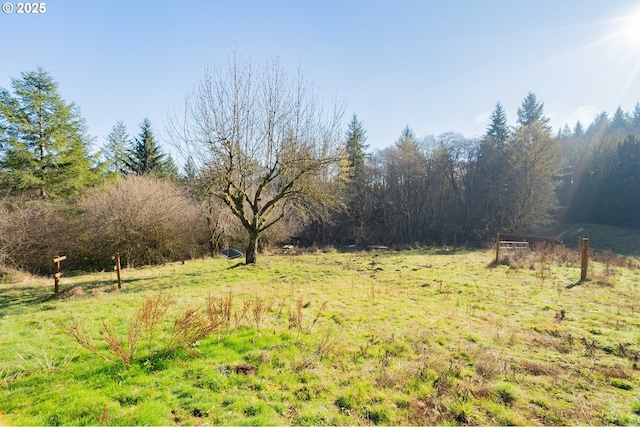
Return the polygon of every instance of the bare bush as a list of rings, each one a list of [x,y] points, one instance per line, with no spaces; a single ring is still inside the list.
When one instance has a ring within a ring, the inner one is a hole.
[[[173,296],[160,293],[156,296],[146,298],[130,320],[126,337],[118,335],[111,324],[107,320],[102,321],[103,342],[106,346],[106,350],[95,345],[93,340],[84,327],[76,318],[72,318],[63,328],[66,333],[71,336],[83,347],[95,355],[110,363],[116,364],[118,360],[127,366],[132,363],[137,352],[140,341],[147,339],[150,356],[154,351],[152,341],[155,339],[159,325],[165,317]],[[207,313],[190,307],[183,309],[181,314],[176,316],[169,334],[163,334],[159,337],[159,341],[163,342],[166,349],[172,350],[178,348],[183,348],[192,354],[197,354],[193,347],[196,342],[206,337],[220,325],[211,321]]]
[[[130,322],[128,330],[128,335],[126,339],[119,336],[114,332],[112,327],[108,322],[103,321],[104,340],[111,352],[115,355],[127,366],[131,364],[137,350],[137,346],[141,337],[141,329],[139,319],[135,316]]]
[[[165,315],[173,298],[171,294],[165,296],[163,293],[159,293],[156,297],[147,297],[136,313],[136,318],[138,321],[143,332],[146,334],[149,350],[152,351],[152,343],[156,333],[159,324]]]
[[[195,308],[189,307],[184,309],[182,316],[175,319],[174,325],[170,341],[170,347],[181,347],[191,354],[196,356],[197,352],[193,347],[197,342],[207,337],[217,328],[218,324],[210,322],[206,312],[204,313]]]
[[[52,258],[66,254],[65,269],[82,269],[111,266],[111,255],[121,252],[128,267],[137,264],[149,264],[193,257],[204,252],[207,240],[206,222],[201,217],[198,207],[187,199],[175,184],[147,177],[130,176],[107,184],[85,195],[77,204],[65,201],[7,198],[0,203],[0,277],[7,268],[16,268],[39,274],[51,274],[53,265]]]
[[[32,273],[45,274],[51,273],[53,265],[52,260],[55,256],[77,254],[77,248],[84,246],[84,233],[79,232],[81,228],[79,212],[72,206],[60,202],[39,200],[10,199],[4,201],[0,209],[0,215],[3,219],[0,223],[0,265],[25,270]],[[74,260],[79,260],[79,256],[72,256]]]
[[[83,325],[74,317],[67,324],[63,326],[66,333],[71,336],[83,347],[89,351],[93,354],[102,358],[106,361],[113,364],[117,363],[115,360],[101,353],[96,347],[91,336],[87,332]]]
[[[9,247],[7,243],[8,234],[7,231],[8,227],[8,223],[7,219],[9,215],[7,208],[4,205],[4,203],[0,203],[0,218],[2,218],[2,221],[0,221],[0,278],[3,276],[7,267],[9,259],[8,258],[8,253]]]
[[[230,292],[225,296],[215,297],[209,294],[206,300],[206,306],[207,316],[211,324],[221,325],[227,329],[230,325],[233,306],[234,296],[232,292]]]
[[[91,234],[89,245],[91,252],[88,257],[97,257],[108,260],[113,253],[118,251],[122,254],[128,267],[137,264],[149,264],[172,260],[188,258],[204,250],[203,243],[207,240],[206,225],[200,216],[198,207],[189,201],[173,183],[144,176],[130,176],[119,179],[116,183],[94,192],[81,200],[80,205],[84,211],[84,223]]]

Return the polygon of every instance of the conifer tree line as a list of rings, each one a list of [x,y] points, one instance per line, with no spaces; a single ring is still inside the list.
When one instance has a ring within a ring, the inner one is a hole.
[[[107,170],[114,173],[124,175],[132,174],[137,175],[149,175],[160,178],[178,179],[179,171],[171,156],[163,152],[156,139],[149,119],[145,118],[139,125],[140,131],[137,137],[131,138],[128,133],[127,127],[122,121],[118,121],[113,127],[107,137],[107,141],[103,149],[103,153],[107,166]]]
[[[418,138],[407,125],[393,146],[376,152],[367,152],[365,127],[354,114],[346,135],[346,150],[352,170],[351,180],[347,185],[347,208],[333,228],[324,235],[307,236],[343,244],[387,244],[391,243],[452,244],[453,240],[474,244],[490,241],[496,232],[531,234],[553,234],[553,224],[565,222],[583,222],[640,228],[640,146],[640,102],[631,113],[618,108],[611,118],[604,111],[585,127],[579,120],[571,129],[568,124],[554,134],[544,113],[544,104],[529,92],[518,109],[516,123],[510,126],[502,103],[496,103],[484,136],[470,139],[455,133]]]
[[[319,113],[300,80],[292,80],[293,91],[276,64],[269,65],[264,82],[269,91],[251,93],[257,82],[234,81],[227,86],[211,79],[225,77],[223,72],[204,80],[224,98],[229,90],[238,90],[234,99],[246,96],[241,108],[222,109],[214,100],[193,94],[189,120],[171,124],[174,138],[188,139],[190,145],[179,145],[188,155],[181,170],[162,148],[148,119],[143,118],[134,137],[123,122],[117,121],[101,145],[92,140],[77,105],[61,99],[56,81],[41,67],[11,80],[11,89],[0,88],[0,268],[12,267],[47,273],[49,258],[66,251],[72,268],[102,268],[110,262],[110,252],[121,251],[130,266],[215,253],[230,244],[250,249],[246,262],[255,262],[258,249],[281,243],[359,245],[458,244],[483,245],[498,232],[548,233],[554,223],[587,222],[640,228],[640,103],[629,113],[619,108],[610,116],[605,111],[588,124],[578,122],[554,132],[544,112],[544,104],[531,92],[523,99],[512,125],[501,103],[496,103],[484,136],[470,139],[454,132],[419,138],[408,125],[402,129],[397,140],[382,150],[369,150],[366,125],[354,114],[343,129],[339,108],[327,116]],[[259,75],[251,67],[246,76]],[[242,76],[235,67],[231,76]]]

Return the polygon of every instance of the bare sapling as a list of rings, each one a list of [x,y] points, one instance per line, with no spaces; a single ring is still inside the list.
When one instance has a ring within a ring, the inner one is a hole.
[[[154,297],[147,297],[136,313],[136,318],[146,336],[149,352],[151,352],[153,343],[158,325],[161,320],[165,315],[173,298],[172,294],[164,295],[161,293]]]
[[[265,300],[256,296],[256,297],[253,301],[253,306],[251,310],[255,326],[259,333],[261,323],[264,317],[266,311],[266,307]]]
[[[74,316],[64,327],[65,332],[70,335],[83,347],[89,351],[93,354],[100,357],[109,363],[116,364],[116,361],[104,355],[97,350],[94,344],[92,338],[88,334],[85,329],[78,321]]]
[[[195,308],[189,307],[184,309],[182,316],[175,320],[171,335],[169,342],[170,347],[180,347],[184,349],[192,355],[198,355],[199,353],[194,347],[199,341],[207,337],[216,329],[217,325],[210,322],[207,313],[204,313]]]
[[[108,322],[103,320],[102,324],[104,333],[104,341],[112,353],[117,356],[124,365],[129,366],[135,355],[137,349],[137,345],[141,336],[141,328],[139,323],[135,317],[130,322],[128,330],[128,336],[126,340],[119,337],[113,330],[111,326]]]

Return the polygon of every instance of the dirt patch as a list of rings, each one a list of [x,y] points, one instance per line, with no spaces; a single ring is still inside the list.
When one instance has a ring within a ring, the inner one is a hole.
[[[84,289],[80,286],[72,286],[61,291],[59,295],[60,295],[60,298],[67,299],[71,299],[84,297],[85,293]]]

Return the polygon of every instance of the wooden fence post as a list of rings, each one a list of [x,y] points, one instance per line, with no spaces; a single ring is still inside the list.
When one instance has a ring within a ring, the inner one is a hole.
[[[500,239],[500,233],[497,233],[496,236],[496,249],[495,264],[498,264],[499,260]]]
[[[65,260],[67,256],[57,256],[53,259],[54,265],[54,269],[53,273],[54,279],[54,293],[57,294],[59,293],[59,284],[60,278],[62,274],[60,270],[60,265],[61,261]]]
[[[589,238],[581,238],[580,241],[581,266],[581,275],[580,280],[582,281],[587,280],[588,267],[589,247]]]
[[[118,285],[118,289],[122,289],[121,269],[120,256],[119,252],[116,252],[114,257],[111,258],[115,261],[114,271],[115,269],[117,273]]]

